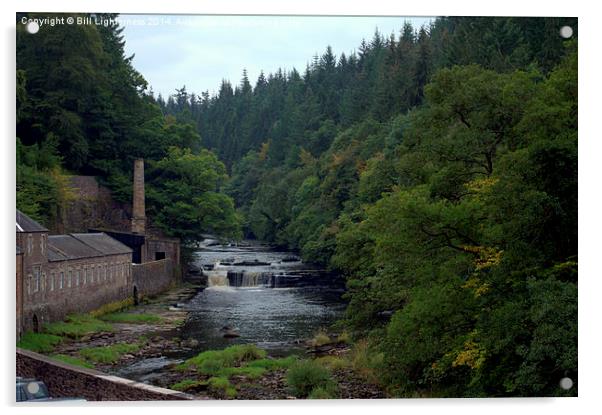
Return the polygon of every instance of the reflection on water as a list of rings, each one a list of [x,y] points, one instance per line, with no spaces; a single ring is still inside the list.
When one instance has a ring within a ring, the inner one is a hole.
[[[286,353],[288,349],[294,350],[298,348],[297,342],[310,336],[316,331],[333,323],[345,308],[341,298],[342,290],[319,288],[265,288],[261,287],[249,288],[222,286],[215,286],[202,291],[185,306],[190,313],[188,319],[182,330],[184,338],[193,338],[199,341],[199,350],[220,349],[236,343],[255,343],[260,347],[267,349],[276,354]],[[224,338],[222,329],[225,325],[233,328],[241,336],[233,339]]]

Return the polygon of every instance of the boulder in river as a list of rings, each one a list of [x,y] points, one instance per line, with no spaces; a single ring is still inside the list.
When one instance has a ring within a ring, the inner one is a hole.
[[[226,338],[233,338],[240,337],[240,335],[237,330],[229,326],[225,326],[220,329],[220,330],[223,334],[223,337]]]

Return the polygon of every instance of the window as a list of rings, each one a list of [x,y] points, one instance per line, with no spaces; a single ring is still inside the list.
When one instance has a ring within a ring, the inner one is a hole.
[[[29,255],[31,255],[33,250],[33,236],[30,234],[28,234],[27,245],[27,251]]]
[[[41,291],[45,291],[48,284],[47,283],[47,274],[43,272],[42,273],[41,290]]]
[[[77,269],[75,275],[76,279],[75,280],[75,286],[79,286],[80,275],[80,271],[81,270]]]
[[[61,271],[60,274],[59,285],[59,289],[62,289],[64,286],[64,272]]]
[[[54,272],[51,272],[50,275],[50,283],[49,290],[52,291],[54,290],[54,279],[55,275]]]
[[[33,278],[34,277],[30,274],[28,274],[27,283],[27,294],[30,295],[31,293],[31,286]]]
[[[38,292],[40,289],[40,269],[41,268],[37,267],[35,268],[34,269],[34,292]]]
[[[46,235],[42,235],[40,238],[40,247],[41,255],[44,255],[45,247],[45,241]]]
[[[68,272],[67,287],[70,288],[71,286],[72,274],[72,270],[69,270]]]

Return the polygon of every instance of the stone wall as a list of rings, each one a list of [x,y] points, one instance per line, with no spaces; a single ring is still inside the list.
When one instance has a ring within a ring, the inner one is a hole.
[[[129,230],[130,222],[129,206],[118,202],[113,199],[110,190],[99,184],[94,176],[70,176],[68,184],[69,192],[76,196],[69,200],[61,213],[60,218],[55,227],[51,224],[51,229],[57,233],[86,232],[89,228],[105,227],[123,230]]]
[[[166,290],[176,282],[174,274],[174,267],[171,259],[167,258],[166,259],[138,264],[132,264],[132,280],[133,286],[139,296],[146,296],[158,294]]]
[[[35,281],[35,277],[29,274],[24,276],[23,299],[23,331],[34,330],[34,321],[37,321],[40,328],[43,323],[62,320],[70,313],[82,313],[91,311],[109,303],[123,300],[132,295],[131,288],[131,254],[121,254],[95,257],[76,260],[48,262],[43,268],[39,282]]]
[[[42,380],[48,388],[50,396],[57,398],[62,397],[76,397],[83,398],[89,401],[135,401],[158,400],[191,400],[195,397],[177,391],[156,387],[109,375],[95,370],[76,367],[65,363],[55,361],[36,353],[27,350],[17,349],[16,358],[17,376]]]

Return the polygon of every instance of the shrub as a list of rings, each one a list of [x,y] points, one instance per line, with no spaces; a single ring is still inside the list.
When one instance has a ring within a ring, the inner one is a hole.
[[[287,381],[294,395],[298,397],[305,398],[316,388],[322,388],[328,390],[334,388],[334,383],[330,376],[329,371],[318,363],[311,360],[304,360],[298,362],[291,366],[287,374]]]
[[[308,397],[310,399],[332,399],[336,397],[334,393],[334,388],[329,388],[329,389],[322,387],[317,387],[312,390]]]
[[[40,353],[44,353],[51,352],[57,344],[61,343],[63,339],[59,336],[50,334],[28,332],[23,334],[20,341],[17,343],[17,347],[29,350]]]

